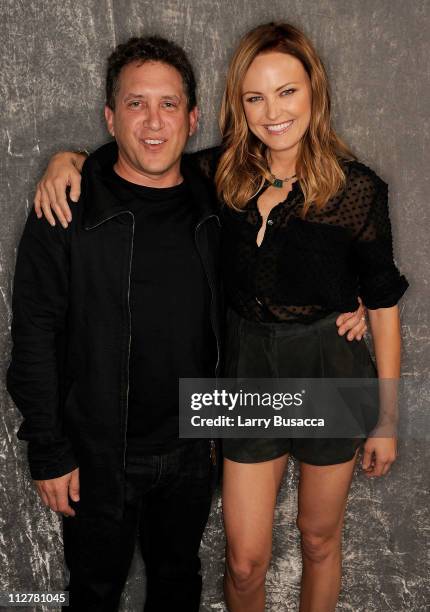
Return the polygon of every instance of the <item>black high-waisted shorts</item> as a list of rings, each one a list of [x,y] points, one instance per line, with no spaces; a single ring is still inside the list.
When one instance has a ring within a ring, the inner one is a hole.
[[[311,324],[291,323],[265,323],[248,321],[230,310],[227,319],[226,361],[223,376],[229,378],[371,378],[378,376],[365,341],[349,341],[343,336],[339,336],[336,324],[337,312]],[[342,438],[262,438],[248,439],[224,438],[222,444],[224,457],[237,462],[250,463],[271,460],[288,453],[300,461],[315,465],[328,465],[342,463],[352,459],[358,446],[363,442],[363,438],[346,439]]]

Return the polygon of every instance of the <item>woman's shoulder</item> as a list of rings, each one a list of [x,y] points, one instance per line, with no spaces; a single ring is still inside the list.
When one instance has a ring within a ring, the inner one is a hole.
[[[221,146],[214,146],[189,154],[190,159],[197,165],[202,173],[208,178],[212,180],[214,179],[218,163],[223,151]]]
[[[358,234],[368,222],[370,215],[375,215],[384,207],[387,200],[388,188],[386,183],[382,179],[374,170],[364,163],[356,159],[350,160],[340,160],[342,168],[345,174],[345,183],[343,188],[333,200],[334,209],[337,214],[341,216],[342,224],[346,225],[352,230],[354,234]]]
[[[370,167],[357,159],[348,160],[342,158],[341,163],[342,169],[344,170],[346,178],[345,189],[347,191],[353,190],[362,196],[369,195],[374,196],[376,192],[387,187],[385,181]]]

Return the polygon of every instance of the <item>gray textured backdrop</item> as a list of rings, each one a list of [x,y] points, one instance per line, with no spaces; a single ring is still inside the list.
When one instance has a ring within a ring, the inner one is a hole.
[[[409,379],[420,377],[402,408],[415,418],[423,418],[428,409],[429,341],[429,156],[429,2],[396,0],[234,0],[152,1],[136,0],[0,0],[1,12],[1,177],[0,316],[2,381],[9,357],[10,343],[11,289],[16,245],[31,203],[35,183],[51,154],[60,148],[95,147],[106,139],[102,115],[105,58],[114,45],[135,33],[158,33],[171,37],[186,48],[195,64],[199,81],[199,98],[203,115],[200,132],[191,144],[192,149],[217,143],[218,137],[216,118],[227,62],[238,36],[254,25],[274,19],[290,20],[308,33],[323,56],[331,78],[336,126],[357,153],[389,183],[396,259],[412,285],[401,304],[404,345],[403,374]],[[429,443],[403,439],[400,446],[400,457],[387,478],[370,482],[357,472],[350,494],[344,540],[344,580],[339,609],[352,612],[419,611],[429,610],[428,531]],[[15,433],[21,418],[2,385],[1,391],[0,486],[0,590],[56,590],[63,588],[61,530],[59,519],[39,503],[29,478],[23,446],[17,443]],[[298,536],[295,526],[297,467],[291,464],[280,494],[276,518],[273,561],[268,578],[268,610],[275,612],[296,610],[299,589],[300,563]],[[202,547],[205,586],[201,610],[224,610],[221,591],[224,545],[219,497],[216,497]],[[144,595],[143,566],[136,554],[123,600],[123,611],[140,610]]]

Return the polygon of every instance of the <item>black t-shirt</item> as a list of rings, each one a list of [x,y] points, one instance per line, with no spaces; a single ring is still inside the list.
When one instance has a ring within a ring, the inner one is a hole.
[[[167,188],[151,188],[137,185],[124,180],[112,170],[112,187],[117,186],[124,194],[124,186],[130,190],[130,200],[124,204],[134,215],[134,230],[130,288],[131,338],[129,369],[129,393],[127,431],[127,455],[164,453],[187,441],[178,437],[178,378],[183,377],[213,377],[216,360],[216,346],[210,320],[210,290],[195,242],[196,213],[187,183]]]

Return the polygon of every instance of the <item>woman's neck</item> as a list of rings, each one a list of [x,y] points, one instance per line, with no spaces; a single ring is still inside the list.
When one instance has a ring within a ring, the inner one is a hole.
[[[296,172],[297,149],[281,151],[272,151],[268,148],[268,162],[272,174],[281,179],[287,176],[293,176]]]

